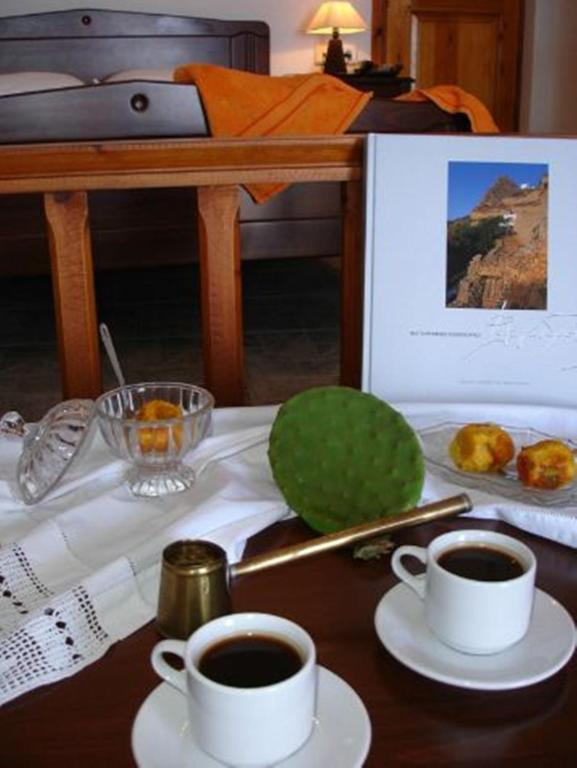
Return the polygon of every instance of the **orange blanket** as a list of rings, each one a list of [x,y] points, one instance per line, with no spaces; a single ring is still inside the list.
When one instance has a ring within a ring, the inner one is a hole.
[[[498,133],[499,129],[495,123],[489,111],[479,99],[457,86],[451,85],[439,85],[424,89],[417,89],[396,98],[400,101],[422,101],[429,100],[434,102],[438,107],[451,114],[463,113],[469,118],[473,132],[478,133]]]
[[[247,137],[291,135],[340,134],[345,132],[372,97],[372,93],[364,93],[343,83],[336,78],[321,74],[308,74],[270,77],[212,65],[190,64],[176,68],[173,75],[175,82],[195,84],[199,90],[212,136],[217,137]],[[416,90],[397,98],[409,101],[431,100],[448,113],[464,112],[469,118],[474,132],[496,133],[498,129],[486,107],[475,97],[456,86],[442,85],[423,90]],[[250,185],[247,189],[256,202],[264,202],[288,185],[279,183]]]
[[[330,76],[319,74],[294,75],[270,77],[211,65],[189,64],[176,69],[173,76],[176,82],[196,84],[201,96],[213,137],[249,137],[283,135],[340,134],[345,132],[368,102],[373,94],[361,92]],[[263,202],[286,186],[285,184],[263,184],[246,187],[256,202]]]

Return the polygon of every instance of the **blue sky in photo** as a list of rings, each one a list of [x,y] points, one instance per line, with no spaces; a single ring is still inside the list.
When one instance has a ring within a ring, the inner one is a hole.
[[[468,214],[481,200],[485,194],[499,176],[507,176],[520,185],[526,184],[534,187],[548,171],[548,166],[544,164],[526,163],[482,162],[467,162],[449,162],[448,176],[448,220],[450,221]]]

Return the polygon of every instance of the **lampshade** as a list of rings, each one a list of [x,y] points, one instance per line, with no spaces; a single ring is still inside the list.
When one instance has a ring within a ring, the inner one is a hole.
[[[306,31],[311,34],[330,35],[336,30],[341,34],[357,33],[365,30],[367,26],[362,16],[358,13],[350,2],[336,1],[338,2],[324,2],[317,11]]]
[[[325,74],[337,75],[346,74],[346,63],[340,34],[346,34],[360,32],[366,30],[366,23],[350,2],[324,2],[317,11],[306,32],[313,34],[332,35],[327,47],[324,68]]]

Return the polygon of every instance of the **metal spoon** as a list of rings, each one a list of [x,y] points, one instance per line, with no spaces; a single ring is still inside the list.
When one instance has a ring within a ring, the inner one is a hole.
[[[108,326],[104,323],[100,323],[99,328],[101,339],[118,382],[121,387],[126,386],[126,380],[123,373]]]

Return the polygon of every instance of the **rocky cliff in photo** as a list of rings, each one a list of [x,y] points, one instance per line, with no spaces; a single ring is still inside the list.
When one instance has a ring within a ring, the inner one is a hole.
[[[448,223],[448,271],[447,306],[465,308],[502,309],[547,309],[547,223],[548,179],[545,175],[536,187],[520,186],[506,176],[500,176],[469,215]]]

